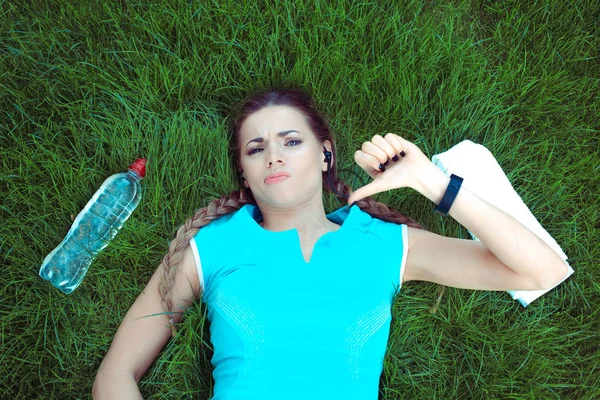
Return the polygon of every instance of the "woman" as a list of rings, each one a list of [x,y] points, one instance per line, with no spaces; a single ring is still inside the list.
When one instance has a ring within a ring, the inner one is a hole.
[[[166,256],[125,317],[99,369],[93,388],[94,398],[141,398],[137,384],[174,331],[184,311],[200,298],[208,305],[213,353],[214,399],[294,398],[337,398],[376,399],[391,318],[390,307],[403,282],[414,280],[428,281],[459,288],[491,290],[535,290],[553,287],[566,275],[566,266],[552,249],[515,219],[460,186],[461,177],[448,178],[428,160],[416,145],[393,133],[375,136],[354,153],[354,159],[374,180],[354,192],[337,177],[335,145],[328,124],[304,91],[283,89],[254,94],[243,103],[232,130],[229,149],[244,188],[211,202],[179,228]],[[435,210],[444,216],[448,213],[482,242],[440,236],[426,230],[406,216],[368,197],[376,192],[411,187],[438,205]],[[325,215],[322,198],[323,190],[331,190],[350,205]]]

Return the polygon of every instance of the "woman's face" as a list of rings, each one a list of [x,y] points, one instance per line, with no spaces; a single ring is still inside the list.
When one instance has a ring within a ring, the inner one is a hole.
[[[250,188],[256,201],[272,205],[301,204],[317,196],[322,198],[322,172],[327,170],[322,146],[309,128],[302,114],[292,107],[284,106],[270,106],[264,108],[247,118],[240,129],[241,165],[246,188]],[[276,183],[269,184],[265,182],[267,176],[277,172],[289,173],[289,177]],[[325,141],[326,147],[330,149],[329,142]]]

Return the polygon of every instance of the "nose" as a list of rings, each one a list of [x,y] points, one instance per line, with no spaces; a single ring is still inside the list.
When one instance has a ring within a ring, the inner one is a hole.
[[[270,160],[269,163],[269,165],[272,165],[273,161]],[[277,160],[281,163],[284,163],[280,160]]]
[[[281,163],[283,163],[282,157],[279,155],[278,150],[273,150],[274,147],[277,147],[275,146],[269,146],[268,154],[267,158],[269,165],[270,166],[273,162],[277,162],[278,161]]]

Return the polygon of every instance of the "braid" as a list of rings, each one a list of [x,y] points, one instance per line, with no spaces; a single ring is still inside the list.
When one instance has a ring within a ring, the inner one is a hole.
[[[160,265],[164,267],[163,272],[159,286],[159,291],[161,298],[161,303],[167,314],[182,314],[182,312],[173,312],[173,304],[170,294],[175,282],[179,264],[183,255],[183,252],[189,244],[190,240],[197,234],[200,228],[208,224],[212,221],[237,210],[245,204],[250,203],[243,190],[233,192],[228,196],[223,196],[210,202],[208,206],[198,209],[194,215],[178,228],[176,236],[171,242],[167,253],[164,257]],[[172,335],[176,336],[175,318],[170,317]],[[196,298],[200,297],[201,293],[195,291]]]

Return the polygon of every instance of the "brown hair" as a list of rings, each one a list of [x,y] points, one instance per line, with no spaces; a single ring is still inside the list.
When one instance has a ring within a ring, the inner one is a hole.
[[[213,220],[236,211],[246,204],[257,204],[250,189],[244,187],[240,160],[241,152],[239,141],[240,127],[249,116],[265,107],[275,105],[284,105],[293,107],[305,116],[308,125],[321,144],[328,139],[332,144],[332,158],[330,174],[331,182],[336,192],[332,192],[346,204],[347,200],[338,194],[350,196],[350,187],[338,178],[336,163],[337,153],[327,119],[317,110],[309,94],[304,89],[273,88],[252,94],[243,101],[237,111],[237,116],[233,122],[229,139],[229,151],[239,178],[241,188],[210,202],[207,207],[201,208],[177,230],[176,236],[169,246],[168,252],[163,259],[164,271],[159,287],[163,306],[168,314],[182,314],[173,312],[171,299],[169,293],[174,283],[182,253],[191,240],[198,232],[200,228],[208,224]],[[369,197],[366,197],[354,203],[361,209],[373,217],[384,221],[407,225],[419,229],[424,229],[421,225],[403,214]],[[323,172],[323,191],[330,191],[327,172]],[[172,335],[176,335],[176,330],[172,322]],[[201,293],[195,293],[197,299]]]

